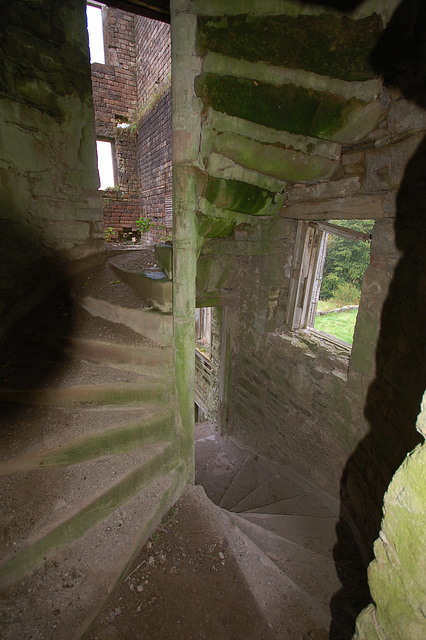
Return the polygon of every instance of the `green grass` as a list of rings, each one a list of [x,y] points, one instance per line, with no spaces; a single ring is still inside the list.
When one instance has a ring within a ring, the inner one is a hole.
[[[350,344],[353,342],[353,336],[357,314],[357,309],[353,309],[345,312],[327,314],[322,316],[316,316],[314,328],[336,337]]]

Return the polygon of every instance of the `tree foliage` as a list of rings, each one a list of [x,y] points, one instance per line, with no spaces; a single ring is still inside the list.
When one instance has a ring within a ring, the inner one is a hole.
[[[320,299],[325,300],[336,296],[337,292],[350,283],[352,291],[357,292],[359,297],[364,273],[369,264],[370,258],[370,242],[348,240],[333,234],[329,234],[321,290]],[[360,220],[342,221],[331,221],[335,224],[366,233],[370,233],[374,224],[373,220]]]

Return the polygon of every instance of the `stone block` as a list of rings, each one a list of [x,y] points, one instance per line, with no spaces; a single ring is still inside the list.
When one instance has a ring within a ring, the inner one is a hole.
[[[426,128],[426,110],[422,107],[408,100],[401,99],[394,102],[390,105],[388,113],[388,124],[389,130],[392,135],[399,135],[407,132],[424,131]]]

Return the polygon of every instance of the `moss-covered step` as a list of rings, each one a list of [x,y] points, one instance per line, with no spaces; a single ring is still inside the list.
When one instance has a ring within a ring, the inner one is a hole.
[[[121,280],[127,284],[140,295],[144,302],[161,312],[167,314],[172,313],[173,308],[172,295],[172,282],[165,273],[158,271],[146,271],[136,272],[123,269],[113,264],[110,264],[111,269],[119,276]]]
[[[171,440],[174,432],[174,414],[170,408],[155,410],[137,421],[133,416],[134,421],[114,428],[107,428],[94,433],[88,433],[76,438],[62,439],[61,443],[55,446],[54,441],[49,443],[41,439],[29,454],[16,456],[14,451],[2,463],[0,469],[0,476],[6,476],[20,471],[40,470],[45,468],[72,465],[103,457],[126,453],[132,450]],[[103,414],[98,414],[98,419],[104,419]]]
[[[280,200],[276,203],[275,193],[269,191],[258,186],[235,180],[226,180],[209,176],[205,196],[207,201],[219,208],[251,215],[272,215],[277,213],[282,204]]]
[[[64,467],[57,466],[30,470],[16,471],[10,475],[0,478],[0,486],[5,505],[0,518],[3,527],[9,531],[11,543],[2,546],[0,563],[5,564],[29,547],[34,541],[44,537],[74,517],[81,511],[99,499],[107,492],[112,491],[138,467],[147,465],[151,459],[162,453],[166,446],[164,443],[135,449],[130,452],[119,455],[104,456],[94,460],[74,464]],[[29,512],[25,509],[29,504]]]
[[[209,73],[204,73],[197,77],[195,83],[197,95],[201,98],[206,109],[210,107],[217,111],[277,130],[282,130],[292,133],[345,142],[351,142],[349,132],[343,137],[339,133],[346,130],[355,119],[358,127],[362,124],[362,135],[366,129],[370,131],[374,129],[381,116],[381,108],[379,103],[370,104],[355,98],[347,100],[341,96],[330,93],[306,88],[289,83],[278,86],[246,78],[239,78]],[[356,136],[357,132],[349,129],[351,135]]]
[[[339,161],[318,156],[306,154],[276,145],[261,143],[245,137],[229,133],[223,133],[216,136],[213,143],[213,151],[231,160],[248,169],[257,171],[263,174],[272,176],[284,181],[296,183],[329,179],[339,167]]]
[[[197,48],[200,55],[205,56],[209,50],[234,58],[254,62],[263,61],[275,66],[306,70],[322,75],[349,81],[362,81],[374,78],[377,74],[370,62],[370,56],[383,30],[383,22],[381,17],[375,13],[365,18],[356,20],[346,16],[338,17],[324,12],[322,15],[300,15],[262,16],[244,15],[221,17],[198,17]]]
[[[27,573],[40,564],[44,560],[80,537],[91,528],[108,517],[125,502],[139,493],[145,485],[155,478],[166,474],[179,465],[178,448],[176,443],[157,448],[155,455],[146,457],[143,463],[139,464],[136,455],[134,467],[95,497],[90,500],[74,513],[68,514],[53,529],[41,530],[38,536],[25,538],[22,549],[3,562],[0,567],[0,587],[11,583]]]
[[[33,334],[29,336],[32,340],[36,338],[38,342],[49,347],[54,347],[71,358],[106,365],[110,367],[130,371],[155,377],[165,378],[172,376],[173,352],[171,347],[124,344],[89,339],[66,337],[55,337],[50,334]]]
[[[16,581],[12,586],[2,591],[4,617],[2,621],[5,629],[13,630],[15,637],[28,638],[32,635],[42,638],[52,637],[52,628],[55,636],[64,640],[73,640],[81,637],[119,579],[125,575],[129,565],[140,548],[147,540],[180,495],[186,481],[183,464],[166,475],[161,476],[145,485],[143,491],[121,503],[112,503],[110,515],[96,523],[75,541],[57,538],[57,547],[53,545],[47,552],[43,551],[27,564],[25,557],[21,556],[11,579]],[[39,567],[33,570],[35,559]],[[17,582],[16,575],[21,576]]]
[[[173,263],[173,248],[172,244],[164,243],[157,243],[154,247],[156,257],[158,262],[168,278],[172,281]]]
[[[0,401],[26,405],[62,407],[69,407],[75,405],[88,405],[93,406],[138,403],[149,402],[151,406],[155,403],[162,405],[170,401],[172,392],[168,382],[164,383],[156,379],[152,381],[148,379],[140,383],[108,384],[101,384],[89,386],[77,385],[70,387],[24,390],[0,389]]]
[[[76,297],[74,301],[94,317],[98,317],[113,323],[121,324],[131,329],[137,333],[162,346],[171,346],[173,333],[173,317],[153,310],[131,308],[116,304],[97,298],[90,296],[84,297]]]

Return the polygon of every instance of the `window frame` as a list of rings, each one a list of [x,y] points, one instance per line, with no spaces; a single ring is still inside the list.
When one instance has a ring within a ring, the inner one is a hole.
[[[286,318],[286,324],[293,331],[308,331],[329,343],[333,343],[340,348],[347,346],[348,351],[351,352],[351,346],[338,338],[314,328],[314,324],[321,287],[327,247],[328,235],[333,234],[355,241],[371,241],[371,234],[359,232],[342,226],[323,221],[305,220],[299,220],[296,233],[295,251],[291,275]]]

